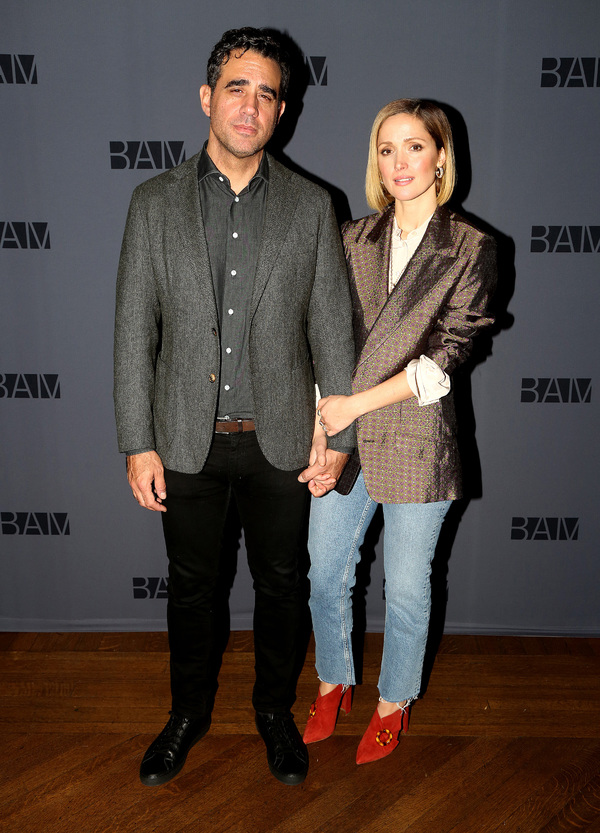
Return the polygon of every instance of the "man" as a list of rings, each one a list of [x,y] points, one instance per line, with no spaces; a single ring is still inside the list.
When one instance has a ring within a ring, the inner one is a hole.
[[[327,449],[323,431],[315,426],[315,380],[322,394],[349,393],[354,350],[345,263],[329,197],[324,191],[280,165],[263,150],[284,111],[290,64],[279,42],[264,30],[247,28],[226,32],[211,54],[199,100],[210,121],[208,142],[196,157],[134,189],[119,264],[115,343],[115,402],[120,451],[127,453],[128,480],[139,505],[161,513],[169,563],[168,619],[172,702],[171,719],[143,757],[139,776],[146,785],[163,784],[180,772],[190,748],[208,731],[216,684],[211,662],[215,647],[216,593],[222,538],[229,502],[233,498],[240,514],[255,591],[254,627],[256,678],[253,694],[257,728],[266,745],[270,771],[285,784],[299,784],[306,776],[309,758],[290,711],[295,698],[297,633],[302,610],[297,571],[309,491],[321,495],[336,482],[355,440],[351,431],[332,439]]]

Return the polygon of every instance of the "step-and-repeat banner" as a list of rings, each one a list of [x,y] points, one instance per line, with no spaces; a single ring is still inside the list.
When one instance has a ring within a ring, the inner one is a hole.
[[[600,11],[596,0],[479,0],[427,0],[417,5],[388,0],[306,0],[302,3],[231,0],[221,8],[188,0],[0,0],[0,630],[159,629],[165,627],[166,563],[159,517],[137,507],[125,479],[125,460],[117,453],[112,404],[112,339],[115,274],[129,197],[136,184],[191,157],[207,137],[207,121],[197,100],[209,52],[224,30],[248,24],[286,30],[304,56],[305,84],[286,112],[277,154],[332,191],[340,219],[368,214],[362,187],[370,126],[380,106],[397,97],[430,97],[443,105],[452,119],[457,144],[460,209],[498,239],[501,265],[497,327],[480,345],[471,366],[456,379],[470,497],[453,508],[436,563],[436,603],[449,631],[592,634],[600,632],[598,472],[598,345],[600,218],[598,188],[600,117]],[[368,628],[382,630],[384,611],[381,556],[376,534],[365,556],[370,575],[366,595]],[[250,628],[253,596],[241,541],[231,599],[232,627]]]

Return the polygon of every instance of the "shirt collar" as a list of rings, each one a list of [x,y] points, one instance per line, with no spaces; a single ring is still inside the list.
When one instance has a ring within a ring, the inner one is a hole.
[[[414,239],[420,240],[424,235],[430,221],[433,216],[434,211],[420,226],[408,233],[405,242],[408,242]],[[393,227],[393,235],[400,240],[401,238],[401,230],[398,226],[395,215],[394,214]]]
[[[198,165],[198,181],[200,182],[204,179],[211,176],[222,176],[229,188],[230,184],[228,178],[217,168],[207,152],[207,142],[205,142],[202,149]],[[266,152],[263,152],[262,158],[256,173],[250,181],[247,187],[250,188],[255,181],[262,179],[267,185],[269,181],[269,166]]]

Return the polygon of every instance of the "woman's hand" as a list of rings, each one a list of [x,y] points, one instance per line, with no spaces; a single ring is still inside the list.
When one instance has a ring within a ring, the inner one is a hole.
[[[319,400],[317,414],[321,426],[330,437],[347,428],[359,415],[354,396],[332,395]]]

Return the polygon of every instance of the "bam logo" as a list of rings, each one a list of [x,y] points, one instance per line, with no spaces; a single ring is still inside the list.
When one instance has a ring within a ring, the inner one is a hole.
[[[600,226],[557,226],[532,226],[531,246],[529,251],[534,252],[598,253],[600,249]]]
[[[186,157],[183,141],[110,141],[110,149],[111,169],[148,169],[159,170],[171,168],[185,161]]]
[[[579,518],[569,517],[562,518],[558,517],[512,517],[511,540],[532,540],[555,541],[578,540],[579,526]]]
[[[158,577],[133,577],[133,595],[134,599],[167,599],[167,579]]]
[[[592,383],[592,378],[548,378],[523,378],[521,389],[521,402],[528,403],[559,403],[564,404],[583,403],[587,404],[591,403]]]
[[[47,536],[70,535],[70,527],[67,513],[35,512],[0,512],[0,527],[3,535],[26,535]]]
[[[34,55],[14,54],[0,54],[0,83],[11,84],[38,84],[37,69]]]
[[[577,57],[555,58],[542,58],[541,87],[600,87],[600,59],[596,57],[583,58]]]
[[[327,57],[311,56],[305,56],[306,64],[308,69],[309,75],[308,85],[324,86],[328,86],[327,73]]]
[[[7,222],[0,221],[0,248],[13,249],[51,249],[50,242],[48,224],[41,222]]]
[[[0,374],[0,398],[54,399],[61,398],[59,378],[58,374]]]

